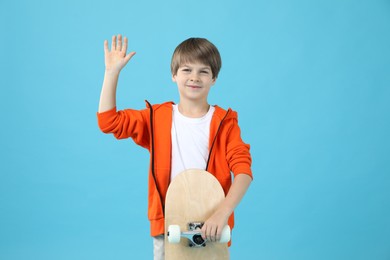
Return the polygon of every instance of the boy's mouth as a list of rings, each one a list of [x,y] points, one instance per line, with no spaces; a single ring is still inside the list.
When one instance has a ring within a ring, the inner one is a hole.
[[[199,89],[202,87],[195,85],[187,85],[187,87],[194,89]]]

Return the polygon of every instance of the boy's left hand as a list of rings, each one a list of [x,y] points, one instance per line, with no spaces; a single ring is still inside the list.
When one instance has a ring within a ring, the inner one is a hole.
[[[220,240],[222,231],[223,229],[227,224],[229,217],[231,213],[229,210],[223,208],[219,208],[204,224],[201,230],[202,232],[202,238],[212,242],[216,242]]]

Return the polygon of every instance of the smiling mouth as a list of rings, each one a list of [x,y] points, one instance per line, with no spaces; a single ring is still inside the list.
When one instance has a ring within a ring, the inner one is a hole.
[[[201,87],[200,86],[192,85],[187,85],[187,87],[194,89],[200,89]]]

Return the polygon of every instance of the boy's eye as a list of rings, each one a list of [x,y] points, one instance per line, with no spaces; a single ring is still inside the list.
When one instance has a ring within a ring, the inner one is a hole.
[[[201,71],[201,73],[206,74],[210,73],[207,71]]]
[[[188,69],[182,69],[182,71],[187,72],[191,71]]]

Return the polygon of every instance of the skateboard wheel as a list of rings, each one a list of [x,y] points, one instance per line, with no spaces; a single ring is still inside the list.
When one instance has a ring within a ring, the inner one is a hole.
[[[221,238],[219,242],[220,243],[226,243],[230,241],[231,237],[231,230],[229,226],[227,224],[223,229],[221,234]]]
[[[180,230],[180,226],[178,225],[170,225],[168,228],[168,242],[171,243],[176,244],[180,242],[181,234]]]

